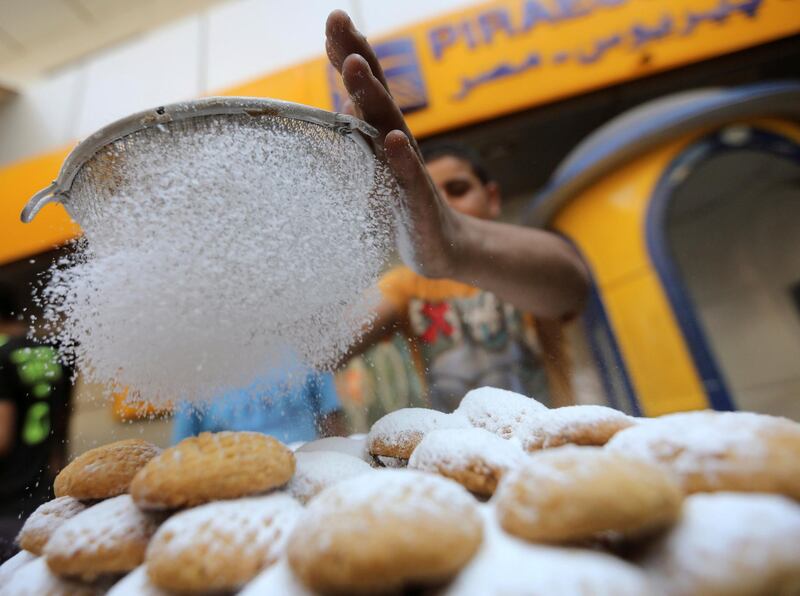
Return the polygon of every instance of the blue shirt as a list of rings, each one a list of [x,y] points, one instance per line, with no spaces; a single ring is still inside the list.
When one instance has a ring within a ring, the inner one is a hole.
[[[303,383],[276,383],[269,389],[258,396],[246,391],[235,391],[227,393],[213,401],[203,409],[182,402],[175,413],[172,437],[173,443],[205,431],[216,432],[225,430],[261,432],[272,436],[285,443],[312,440],[319,436],[316,425],[318,418],[339,410],[340,406],[332,376],[327,373],[313,373],[307,375]]]

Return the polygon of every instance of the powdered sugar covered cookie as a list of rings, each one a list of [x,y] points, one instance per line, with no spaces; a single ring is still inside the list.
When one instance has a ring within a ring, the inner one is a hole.
[[[287,487],[287,491],[302,503],[306,503],[313,497],[324,489],[341,481],[361,474],[373,472],[373,468],[363,460],[341,453],[325,451],[296,452],[296,468],[295,473]]]
[[[315,596],[314,593],[305,588],[302,584],[294,575],[286,558],[281,558],[279,561],[264,571],[244,587],[238,596],[260,596],[269,595],[292,596]]]
[[[463,416],[452,414],[446,414],[435,410],[422,408],[405,408],[389,413],[381,418],[373,425],[367,438],[369,452],[373,455],[404,459],[408,459],[417,445],[427,433],[435,429],[450,428],[469,428],[469,423]]]
[[[680,477],[687,492],[730,491],[781,493],[800,500],[800,424],[784,418],[745,412],[727,412],[699,411],[667,415],[646,422],[627,429],[614,436],[607,446],[608,450],[662,464]]]
[[[220,499],[228,499],[263,493],[287,483],[294,473],[294,456],[288,448],[272,437],[256,432],[225,432],[203,434],[187,438],[150,461],[135,477],[131,485],[131,494],[139,507],[150,510],[171,509],[195,505]]]
[[[347,455],[361,459],[369,463],[371,459],[366,444],[366,436],[358,438],[340,437],[328,437],[305,443],[296,450],[296,453],[316,452],[320,451],[335,452]]]
[[[510,534],[536,542],[565,542],[580,541],[607,534],[633,535],[645,533],[672,523],[679,516],[682,494],[676,480],[659,466],[592,447],[565,446],[534,453],[525,464],[509,472],[502,480],[495,495],[495,503],[501,526]]]
[[[94,583],[84,583],[74,580],[68,580],[57,576],[50,570],[44,558],[40,557],[24,565],[14,574],[9,582],[3,587],[2,596],[99,596],[106,593],[110,583],[106,581]]]
[[[483,508],[486,522],[484,542],[478,554],[444,592],[444,596],[621,596],[640,596],[656,594],[645,575],[635,567],[609,555],[583,550],[531,545],[507,535],[495,523],[492,508],[488,505]]]
[[[534,412],[530,414],[518,430],[517,435],[527,452],[569,444],[599,446],[605,445],[616,433],[635,424],[635,419],[617,410],[608,407],[596,405],[576,405]]]
[[[236,589],[254,578],[258,573],[278,559],[283,552],[286,539],[302,506],[295,500],[286,494],[275,494],[267,496],[216,502],[178,513],[165,522],[153,538],[147,551],[146,562],[149,579],[158,587],[178,592],[199,593]]]
[[[51,570],[61,576],[79,576],[90,580],[104,574],[128,572],[142,563],[148,542],[161,521],[161,517],[145,513],[138,509],[129,495],[121,495],[96,504],[66,521],[54,532],[44,549],[44,555]]]
[[[409,470],[379,470],[347,480],[325,490],[310,502],[290,538],[287,553],[292,570],[308,589],[325,593],[391,592],[407,585],[435,584],[451,577],[476,553],[481,541],[482,523],[475,499],[460,485],[442,477]]]
[[[764,494],[717,493],[692,495],[686,499],[681,521],[650,548],[642,564],[669,596],[708,596],[713,595],[752,596],[800,593],[800,505],[784,497]]]
[[[409,469],[436,473],[454,480],[472,492],[487,496],[493,494],[500,478],[510,469],[523,463],[528,458],[517,443],[509,441],[481,428],[467,428],[465,429],[443,429],[429,432],[418,445],[410,457],[408,465]]]
[[[22,550],[1,564],[0,565],[0,588],[3,588],[10,580],[13,575],[24,565],[36,559],[36,556],[29,552],[24,550]]]
[[[40,506],[29,516],[19,534],[17,541],[20,547],[36,555],[41,555],[44,547],[52,534],[66,521],[86,509],[85,505],[74,498],[66,496],[67,497],[59,497]]]
[[[156,587],[150,580],[147,574],[145,565],[141,565],[117,582],[106,596],[171,596],[168,592]]]
[[[54,482],[54,492],[57,497],[68,496],[85,500],[103,499],[126,493],[134,476],[148,461],[160,453],[160,449],[151,443],[138,439],[130,439],[116,442],[89,450],[76,458],[59,473]]]
[[[511,391],[490,387],[483,387],[467,392],[454,413],[465,416],[472,426],[484,429],[507,439],[515,435],[517,429],[527,418],[531,413],[547,410],[546,406],[532,398]]]

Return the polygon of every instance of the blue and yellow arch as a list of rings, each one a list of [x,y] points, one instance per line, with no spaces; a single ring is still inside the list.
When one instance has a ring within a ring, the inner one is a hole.
[[[534,200],[527,214],[528,224],[552,227],[568,237],[583,255],[594,276],[595,294],[588,315],[588,333],[611,400],[637,413],[657,415],[675,411],[706,408],[735,409],[735,405],[668,250],[663,219],[674,188],[676,170],[694,167],[716,152],[748,148],[777,153],[800,162],[800,82],[782,82],[747,86],[733,89],[694,91],[664,98],[632,110],[602,127],[577,147],[554,174],[549,184]],[[754,131],[745,145],[728,146],[721,131],[733,124],[744,124]]]

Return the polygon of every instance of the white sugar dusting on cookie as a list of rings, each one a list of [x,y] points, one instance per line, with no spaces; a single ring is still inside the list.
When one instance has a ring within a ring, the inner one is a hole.
[[[449,428],[469,428],[469,421],[459,414],[447,414],[433,410],[421,408],[406,408],[389,413],[374,423],[367,438],[370,453],[391,457],[406,458],[412,453],[413,449],[426,433],[436,429]]]
[[[645,575],[633,566],[609,555],[584,550],[531,545],[508,535],[497,525],[493,505],[488,504],[480,506],[484,521],[484,541],[477,555],[444,591],[442,596],[483,596],[491,594],[538,596],[586,596],[637,596],[654,593]]]
[[[24,565],[36,559],[38,557],[24,550],[19,552],[1,564],[0,565],[0,588],[3,588],[11,579],[14,574]]]
[[[109,586],[107,582],[87,584],[60,578],[51,572],[44,557],[40,557],[24,565],[14,574],[9,582],[3,587],[2,596],[46,596],[53,595],[84,596],[99,596],[106,593]]]
[[[148,578],[145,565],[140,565],[113,586],[106,596],[170,596],[170,593],[155,586]]]
[[[526,449],[537,448],[547,448],[561,445],[567,442],[576,442],[580,444],[604,444],[607,439],[620,430],[634,425],[637,420],[622,412],[605,406],[593,405],[575,405],[534,412],[529,414],[518,430],[519,437]]]
[[[244,587],[238,596],[263,596],[269,594],[284,596],[314,596],[314,593],[305,588],[302,584],[294,575],[286,559],[283,558],[260,574]]]
[[[161,526],[151,542],[148,559],[154,546],[158,544],[159,551],[168,556],[179,556],[182,551],[200,544],[206,545],[210,556],[217,556],[221,552],[235,555],[238,548],[257,549],[263,552],[263,561],[272,561],[280,555],[285,541],[302,507],[296,500],[286,494],[274,494],[263,497],[255,497],[215,502],[189,509],[173,516]]]
[[[409,459],[408,468],[432,472],[447,470],[454,473],[458,470],[476,468],[503,473],[525,462],[528,457],[516,442],[503,439],[488,431],[478,428],[468,428],[464,429],[440,429],[429,432],[418,445]]]
[[[33,536],[50,537],[64,523],[86,509],[85,505],[74,498],[66,496],[57,498],[41,505],[27,519],[20,533],[19,541],[26,535]]]
[[[322,451],[315,451],[311,452],[295,452],[296,466],[295,472],[286,489],[289,493],[304,504],[322,490],[339,482],[358,475],[373,472],[373,468],[363,460],[342,453]]]
[[[665,415],[620,432],[609,441],[608,448],[619,452],[653,461],[669,460],[673,469],[679,473],[693,473],[700,467],[713,473],[714,469],[724,469],[731,466],[731,454],[736,454],[748,459],[756,460],[765,456],[762,448],[765,424],[787,425],[794,432],[798,432],[796,424],[786,419],[745,412],[720,412],[702,411]]]
[[[473,426],[485,429],[506,439],[514,436],[516,429],[526,420],[529,415],[538,411],[546,411],[547,407],[532,398],[511,391],[490,387],[482,387],[471,391],[466,394],[454,413],[465,416]]]
[[[643,561],[644,568],[659,581],[667,594],[789,594],[800,585],[800,505],[787,498],[777,495],[730,493],[702,493],[687,497],[682,520],[650,549]]]
[[[100,552],[113,550],[117,545],[134,541],[147,542],[155,531],[161,518],[141,511],[133,502],[128,494],[108,499],[90,507],[63,523],[54,533],[45,547],[45,555],[68,558],[80,553]]]

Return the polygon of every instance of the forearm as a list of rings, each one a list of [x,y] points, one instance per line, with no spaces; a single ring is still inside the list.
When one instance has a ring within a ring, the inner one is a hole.
[[[586,268],[573,248],[564,240],[552,233],[541,230],[462,216],[458,216],[458,233],[451,265],[452,278],[489,291],[520,309],[542,318],[559,319],[577,314],[583,306],[588,290],[589,282]]]

